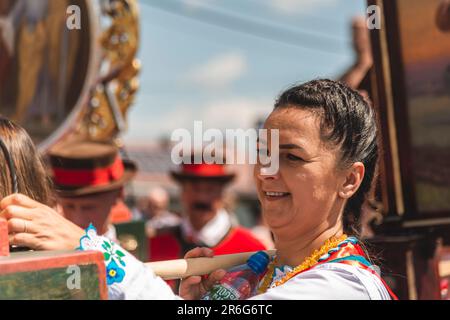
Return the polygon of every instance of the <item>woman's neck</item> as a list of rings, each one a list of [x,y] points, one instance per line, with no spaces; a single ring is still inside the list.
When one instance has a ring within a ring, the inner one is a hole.
[[[327,240],[333,237],[339,237],[343,235],[343,230],[342,223],[318,233],[316,232],[307,233],[294,239],[287,239],[276,237],[275,238],[277,252],[276,265],[288,265],[294,267],[301,264],[305,259],[311,255],[314,250],[318,250]]]

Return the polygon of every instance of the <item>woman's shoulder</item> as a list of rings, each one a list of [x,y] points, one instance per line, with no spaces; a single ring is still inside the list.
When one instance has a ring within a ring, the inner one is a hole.
[[[255,297],[257,299],[282,299],[305,300],[389,300],[390,296],[384,285],[378,277],[370,272],[361,268],[355,266],[339,263],[326,263],[317,266],[307,271],[301,273],[278,287],[270,289],[263,295]]]
[[[321,284],[326,285],[325,290],[329,292],[325,294],[332,299],[359,299],[382,300],[390,299],[390,296],[385,286],[377,275],[369,271],[359,267],[351,265],[339,263],[325,263],[315,267],[310,270],[298,275],[296,280],[301,281],[304,286],[307,281],[313,282],[317,285]]]

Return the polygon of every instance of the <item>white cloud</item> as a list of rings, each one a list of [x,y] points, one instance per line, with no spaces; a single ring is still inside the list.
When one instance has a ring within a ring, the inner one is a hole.
[[[247,71],[247,62],[245,57],[243,54],[236,52],[229,52],[214,57],[205,63],[195,67],[185,75],[181,77],[183,83],[199,86],[210,89],[222,89],[228,87],[233,82],[241,77]]]
[[[201,119],[205,119],[205,124],[208,128],[229,129],[235,129],[240,128],[245,129],[252,128],[257,120],[261,118],[265,118],[271,111],[273,107],[273,101],[269,99],[251,99],[243,97],[238,97],[229,99],[216,101],[208,103],[202,108]]]
[[[181,0],[182,3],[187,10],[194,10],[205,7],[209,6],[215,0]]]
[[[289,15],[299,13],[314,13],[318,11],[322,8],[328,6],[335,6],[339,0],[267,0],[270,7],[281,13]]]
[[[271,111],[273,107],[273,101],[269,99],[252,99],[244,97],[233,97],[233,98],[211,101],[199,106],[188,105],[186,104],[175,106],[174,111],[164,115],[162,122],[166,124],[162,128],[171,130],[179,128],[185,128],[189,130],[193,127],[194,121],[198,120],[203,121],[203,126],[205,130],[211,128],[223,130],[226,129],[236,129],[240,128],[245,129],[252,128],[257,120],[261,118],[265,118]]]
[[[132,123],[126,136],[125,140],[130,143],[157,138],[163,135],[170,135],[176,129],[183,128],[192,131],[194,125],[194,121],[203,121],[203,131],[212,128],[221,130],[230,129],[246,129],[253,128],[257,120],[267,118],[273,107],[273,103],[272,99],[254,99],[243,97],[231,97],[231,98],[208,102],[201,105],[180,104],[172,107],[171,111],[154,118],[143,118],[142,116],[131,119]]]

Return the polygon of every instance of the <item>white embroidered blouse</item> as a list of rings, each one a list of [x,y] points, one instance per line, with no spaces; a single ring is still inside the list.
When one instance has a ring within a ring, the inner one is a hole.
[[[263,294],[257,295],[251,298],[259,300],[342,300],[389,300],[390,296],[384,285],[378,277],[365,269],[350,265],[338,263],[325,263],[297,275],[282,285],[268,290]],[[106,238],[96,234],[95,228],[89,227],[85,236],[80,239],[80,250],[95,250],[100,251],[104,254],[107,274],[108,293],[110,299],[145,300],[161,300],[183,299],[174,293],[164,280],[154,274],[152,270],[118,245]],[[279,270],[276,277],[282,276],[287,270]]]

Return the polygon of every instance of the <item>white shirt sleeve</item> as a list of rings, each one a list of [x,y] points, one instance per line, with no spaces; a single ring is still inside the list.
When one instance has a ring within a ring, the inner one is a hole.
[[[104,256],[106,272],[108,295],[109,299],[114,300],[168,300],[181,299],[179,296],[175,295],[169,285],[161,278],[156,276],[152,270],[121,247],[107,238],[102,236],[97,235],[95,228],[91,226],[87,229],[86,235],[80,239],[80,246],[78,249],[86,251],[89,250],[100,251]]]
[[[390,296],[380,279],[375,275],[366,270],[354,266],[337,263],[326,263],[304,272],[298,275],[281,285],[277,287],[270,289],[265,293],[251,298],[257,300],[390,300]]]
[[[115,283],[108,286],[108,291],[109,299],[114,300],[179,300],[182,298],[176,295],[175,295],[169,285],[161,278],[155,275],[153,271],[143,263],[130,255],[128,262],[127,260],[128,265],[124,279],[121,283]]]

